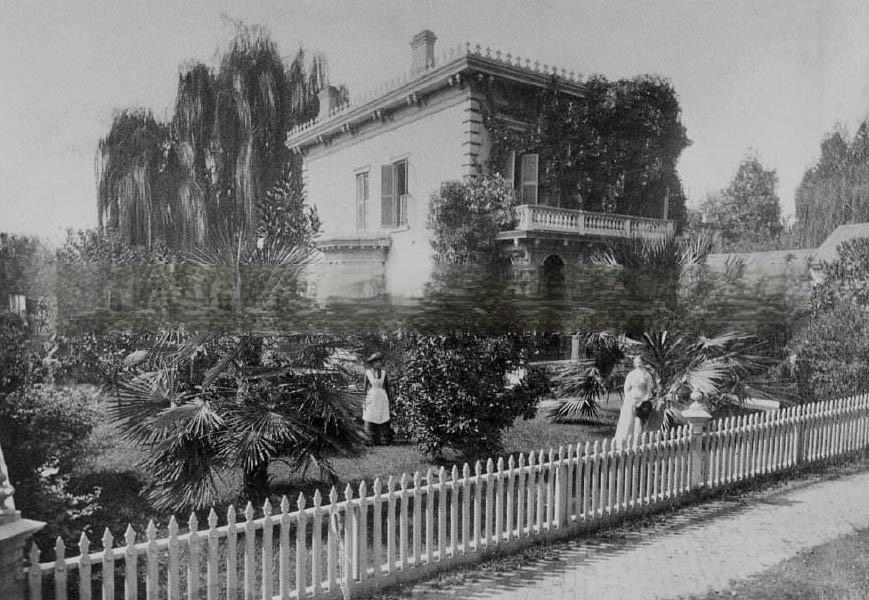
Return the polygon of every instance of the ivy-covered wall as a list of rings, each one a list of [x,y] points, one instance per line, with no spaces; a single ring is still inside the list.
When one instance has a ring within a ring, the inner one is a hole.
[[[503,172],[510,155],[537,154],[539,158],[539,180],[541,192],[549,203],[569,208],[661,218],[667,201],[668,216],[681,226],[686,220],[685,198],[676,167],[681,152],[690,144],[680,118],[681,111],[675,90],[667,80],[653,76],[642,76],[627,80],[610,81],[600,75],[585,81],[585,94],[581,97],[559,90],[559,78],[554,77],[546,89],[534,90],[505,82],[493,82],[483,87],[483,120],[491,143],[487,165],[490,171]]]

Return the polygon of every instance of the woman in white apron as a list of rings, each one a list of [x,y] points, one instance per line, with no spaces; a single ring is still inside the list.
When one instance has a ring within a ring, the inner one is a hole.
[[[617,444],[625,442],[633,443],[636,437],[641,436],[643,429],[643,420],[636,410],[645,402],[650,402],[654,385],[651,375],[643,367],[641,356],[635,356],[634,361],[634,368],[626,377],[624,387],[624,398],[614,439]],[[648,413],[644,416],[648,419]]]
[[[390,424],[390,385],[382,365],[382,354],[375,353],[366,360],[369,367],[365,372],[365,394],[363,406],[363,418],[365,430],[369,444],[376,445],[383,443],[390,445],[393,440],[393,434]]]

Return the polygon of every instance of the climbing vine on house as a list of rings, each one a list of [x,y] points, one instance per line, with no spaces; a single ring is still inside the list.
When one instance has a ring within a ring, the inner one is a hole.
[[[514,173],[521,183],[523,162],[517,159],[507,168],[511,157],[537,154],[539,201],[570,208],[661,218],[667,202],[669,217],[682,224],[686,219],[685,198],[675,166],[681,153],[690,143],[680,119],[680,108],[675,90],[667,80],[652,76],[610,81],[600,75],[586,80],[582,99],[566,94],[560,87],[560,78],[554,77],[547,88],[539,92],[530,100],[518,90],[488,88],[483,108],[484,123],[493,141],[488,167],[493,171]]]

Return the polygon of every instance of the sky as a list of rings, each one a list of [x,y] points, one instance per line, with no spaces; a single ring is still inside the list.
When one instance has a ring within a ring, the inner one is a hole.
[[[728,185],[743,157],[754,152],[766,167],[777,170],[783,212],[793,214],[793,194],[804,172],[817,158],[824,133],[840,126],[852,132],[869,111],[869,3],[859,0],[534,0],[365,0],[229,0],[78,0],[74,1],[4,0],[0,9],[0,231],[36,234],[58,243],[67,227],[83,228],[96,226],[95,158],[98,141],[107,132],[117,109],[146,106],[165,119],[171,114],[179,66],[192,59],[214,66],[218,48],[232,37],[236,21],[266,26],[284,55],[291,56],[299,46],[327,55],[332,83],[348,85],[352,94],[373,88],[410,68],[410,38],[425,27],[437,33],[437,50],[468,41],[587,75],[597,73],[613,78],[651,73],[670,79],[678,94],[691,146],[683,154],[678,167],[691,204]]]

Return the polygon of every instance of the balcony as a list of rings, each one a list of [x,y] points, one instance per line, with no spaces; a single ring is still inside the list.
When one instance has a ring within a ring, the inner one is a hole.
[[[518,220],[518,224],[515,230],[501,233],[499,237],[503,239],[514,239],[538,233],[551,233],[555,234],[596,238],[634,238],[658,239],[674,234],[674,221],[635,216],[592,212],[539,205],[526,205],[518,205],[515,210]]]

